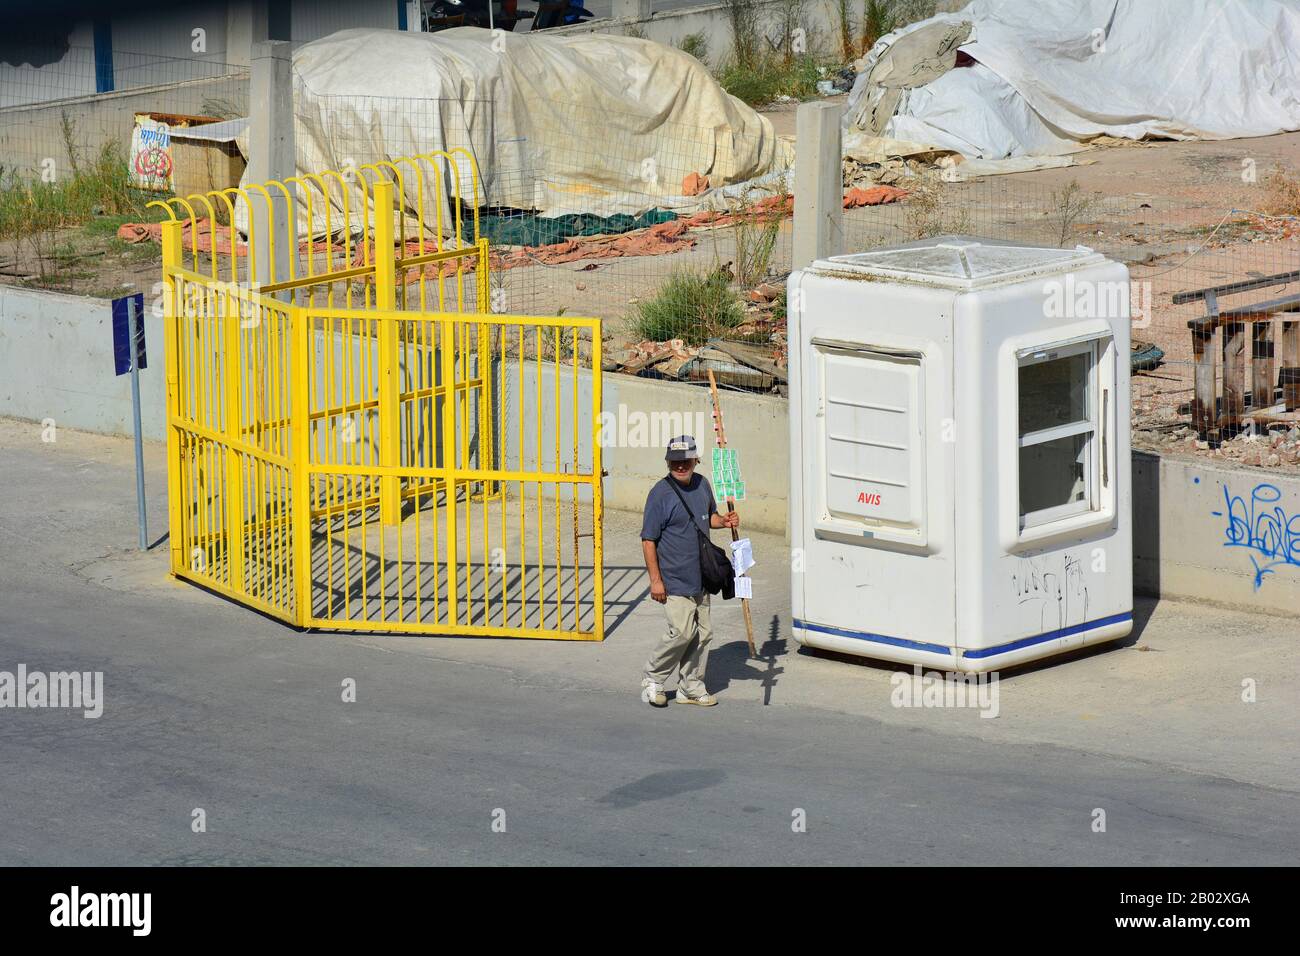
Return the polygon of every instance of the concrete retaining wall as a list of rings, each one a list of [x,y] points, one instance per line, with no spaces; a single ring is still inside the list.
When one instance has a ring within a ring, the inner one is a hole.
[[[1134,588],[1147,594],[1207,601],[1300,617],[1300,477],[1134,453]],[[130,378],[113,374],[110,306],[106,301],[0,286],[0,414],[108,434],[130,434]],[[603,435],[606,506],[639,512],[650,484],[664,474],[663,446],[675,433],[692,433],[706,450],[711,447],[711,406],[707,388],[610,374],[604,376]],[[785,531],[788,490],[788,423],[786,402],[779,398],[724,391],[723,406],[730,446],[738,449],[749,496],[741,510],[747,527],[779,533]],[[147,438],[164,439],[161,319],[147,313],[146,328],[153,365],[142,373],[143,426]],[[521,388],[518,367],[508,362],[500,369],[503,414],[509,422],[522,410],[525,416],[524,460],[533,460],[537,383],[526,364]],[[557,404],[554,377],[543,367],[541,386],[543,435],[557,423],[562,437],[572,435],[573,380],[571,372],[562,372]],[[591,376],[578,375],[579,408],[590,402]],[[518,428],[505,432],[507,462],[517,459]],[[591,436],[578,435],[579,463],[590,462]],[[550,439],[539,456],[545,468],[555,456]],[[561,462],[571,458],[571,443],[562,442]]]
[[[53,419],[56,425],[112,435],[129,435],[133,432],[130,375],[115,376],[110,301],[0,285],[0,414],[37,421]],[[145,320],[148,367],[141,372],[142,426],[146,439],[165,439],[165,385],[162,372],[164,349],[162,318],[154,316],[149,294],[145,296]]]
[[[1269,612],[1300,616],[1300,478],[1250,468],[1229,468],[1137,452],[1133,453],[1134,587],[1140,593],[1193,599]]]
[[[599,33],[622,35],[635,35],[676,47],[689,35],[702,35],[707,45],[709,65],[717,67],[729,57],[733,49],[733,34],[726,3],[707,3],[696,6],[653,13],[649,19],[625,18],[602,18],[546,31],[555,34]],[[799,26],[805,31],[802,41],[807,52],[823,54],[839,53],[840,47],[837,4],[832,0],[806,0],[800,9]],[[763,51],[769,50],[767,38],[778,44],[782,37],[782,8],[789,5],[779,0],[760,0],[755,4],[761,35],[756,46]],[[849,0],[855,43],[864,5],[863,0]]]
[[[640,511],[652,483],[665,475],[664,450],[669,439],[681,434],[694,434],[704,457],[702,473],[711,475],[712,407],[708,389],[608,373],[603,378],[602,441],[605,503],[607,508]],[[729,446],[738,449],[747,496],[742,508],[746,526],[777,533],[785,532],[788,489],[786,402],[780,398],[722,392],[723,410]],[[539,455],[536,450],[537,377],[533,367],[525,362],[521,384],[517,364],[505,364],[502,407],[505,420],[514,422],[522,409],[524,466],[548,470],[554,467],[553,429],[558,425],[561,441],[560,466],[572,459],[573,433],[573,379],[570,370],[561,370],[557,404],[554,369],[541,368],[541,434],[546,437]],[[504,431],[506,463],[518,462],[519,432],[513,424]],[[590,468],[592,435],[582,431],[576,435],[579,465]],[[579,410],[590,406],[591,374],[578,373]]]
[[[713,3],[654,12],[649,18],[623,17],[600,18],[564,27],[553,28],[547,33],[586,33],[593,32],[639,36],[676,47],[689,35],[702,35],[707,43],[709,65],[717,68],[731,55],[734,46],[731,22],[726,3]],[[802,44],[807,52],[837,56],[841,54],[840,25],[837,0],[804,0],[799,6],[797,26],[803,30]],[[760,33],[757,46],[760,51],[769,51],[769,42],[778,46],[782,43],[785,8],[789,7],[788,0],[758,0],[755,4]],[[852,39],[855,45],[859,42],[865,4],[864,0],[848,0]],[[934,8],[939,12],[950,12],[963,8],[969,0],[938,0]]]

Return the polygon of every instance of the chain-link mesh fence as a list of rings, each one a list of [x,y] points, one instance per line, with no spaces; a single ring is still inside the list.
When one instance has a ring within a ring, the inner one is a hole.
[[[96,58],[93,48],[72,46],[58,56],[56,50],[43,57],[28,51],[29,63],[0,65],[0,173],[52,182],[67,178],[109,145],[127,155],[136,115],[153,112],[175,117],[202,117],[222,119],[248,115],[248,69],[213,58],[187,58],[114,50],[110,64]]]
[[[440,149],[467,149],[482,172],[478,193],[457,198],[443,187],[444,208],[436,211],[411,183],[402,187],[408,215],[438,216],[463,238],[471,216],[492,246],[492,309],[503,313],[593,315],[604,323],[607,369],[680,380],[703,380],[711,368],[724,385],[781,392],[786,360],[784,281],[792,266],[791,142],[763,126],[758,134],[664,122],[654,115],[596,110],[558,96],[545,104],[549,119],[513,115],[510,103],[490,100],[319,96],[299,90],[297,136],[304,167],[343,170]],[[1300,248],[1290,239],[1296,220],[1227,207],[1235,199],[1210,191],[1164,195],[1094,191],[1086,171],[1065,169],[948,182],[939,171],[901,167],[860,181],[847,169],[845,187],[887,184],[867,205],[845,209],[838,247],[845,253],[949,233],[1052,246],[1087,245],[1128,265],[1133,279],[1134,337],[1149,349],[1135,361],[1134,415],[1188,423],[1197,366],[1189,322],[1207,313],[1203,299],[1174,301],[1178,293],[1300,271]],[[203,76],[169,86],[165,100],[148,100],[154,91],[113,94],[131,106],[208,113],[223,96],[233,112],[248,112],[246,74],[215,75],[223,64],[191,64]],[[1251,360],[1262,350],[1284,365],[1282,318],[1272,317],[1267,331],[1251,335]],[[1231,301],[1234,306],[1269,300],[1292,289],[1278,280]],[[28,107],[0,109],[0,143],[6,127]],[[49,104],[38,108],[55,129],[62,136],[62,114]],[[103,134],[128,142],[129,125],[116,120]],[[32,137],[17,135],[29,151],[17,164],[32,165]],[[1222,361],[1216,367],[1215,395],[1222,391]],[[462,214],[458,227],[449,219],[453,206]],[[11,150],[0,161],[16,165]]]
[[[771,169],[790,151],[767,129],[762,137],[745,139],[726,129],[664,122],[653,116],[597,110],[568,102],[554,102],[547,123],[523,122],[486,102],[314,96],[298,107],[300,138],[320,143],[320,165],[344,168],[422,149],[467,147],[476,157],[482,177],[477,229],[491,242],[494,308],[514,313],[589,315],[602,319],[614,362],[649,374],[676,377],[706,376],[694,350],[713,338],[769,344],[781,321],[774,300],[783,296],[780,279],[790,271],[791,209],[786,174]],[[777,380],[753,369],[736,369],[736,382],[771,387]],[[409,204],[414,194],[409,183],[404,189]]]

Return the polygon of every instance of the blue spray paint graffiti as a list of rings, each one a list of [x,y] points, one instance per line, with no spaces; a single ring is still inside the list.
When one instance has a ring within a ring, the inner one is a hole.
[[[1258,591],[1266,574],[1274,573],[1273,569],[1280,566],[1300,567],[1300,513],[1288,514],[1280,504],[1282,492],[1276,485],[1259,483],[1252,489],[1248,503],[1242,496],[1233,496],[1225,482],[1223,489],[1226,511],[1215,511],[1210,514],[1226,519],[1223,546],[1246,548],[1255,572],[1254,586]]]

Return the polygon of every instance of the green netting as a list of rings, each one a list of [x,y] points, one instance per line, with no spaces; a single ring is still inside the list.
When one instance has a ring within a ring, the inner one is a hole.
[[[546,219],[529,212],[507,215],[479,215],[479,235],[494,245],[542,246],[560,242],[572,237],[602,234],[615,234],[648,227],[677,218],[673,212],[655,209],[638,216],[620,214],[604,217],[592,214],[570,214]],[[468,214],[462,222],[462,238],[468,242],[473,240],[473,216]]]

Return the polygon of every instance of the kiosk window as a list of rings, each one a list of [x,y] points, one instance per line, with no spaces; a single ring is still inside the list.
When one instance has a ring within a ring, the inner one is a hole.
[[[1097,342],[1026,353],[1020,357],[1018,387],[1019,419],[1019,507],[1021,528],[1035,526],[1095,508],[1098,417],[1096,397]]]

